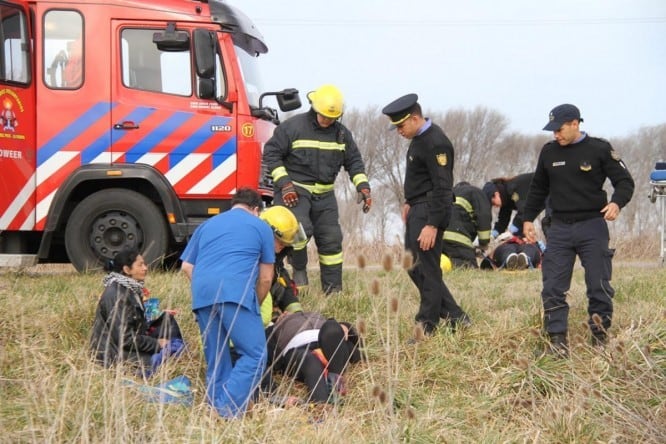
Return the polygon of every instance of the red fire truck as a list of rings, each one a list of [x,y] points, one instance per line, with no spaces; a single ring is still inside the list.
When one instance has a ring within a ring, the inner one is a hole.
[[[97,269],[122,248],[137,247],[149,263],[162,263],[174,257],[200,222],[228,208],[231,196],[238,187],[249,186],[262,190],[269,200],[271,186],[261,167],[261,148],[279,122],[277,111],[262,104],[265,97],[274,96],[282,112],[301,107],[297,89],[263,92],[257,70],[257,56],[268,51],[260,33],[243,13],[221,0],[54,0],[0,0],[0,263],[70,262],[80,271]]]

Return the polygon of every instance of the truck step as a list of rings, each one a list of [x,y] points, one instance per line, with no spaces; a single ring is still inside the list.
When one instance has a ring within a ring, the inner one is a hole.
[[[26,267],[36,265],[38,261],[37,255],[23,254],[0,254],[0,267]]]

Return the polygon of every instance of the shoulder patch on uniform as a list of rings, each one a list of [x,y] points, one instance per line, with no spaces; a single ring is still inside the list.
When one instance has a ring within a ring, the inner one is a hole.
[[[610,152],[611,157],[616,161],[620,161],[621,159],[620,155],[616,151],[612,150]]]
[[[441,166],[446,166],[448,161],[447,156],[447,154],[443,153],[441,154],[437,154],[436,157],[437,163]]]
[[[519,194],[516,192],[514,192],[511,197],[511,200],[515,202],[518,202],[520,198]]]

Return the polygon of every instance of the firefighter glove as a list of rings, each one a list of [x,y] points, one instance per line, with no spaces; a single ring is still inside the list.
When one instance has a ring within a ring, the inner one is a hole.
[[[368,213],[372,205],[372,200],[371,193],[370,189],[365,188],[358,192],[357,200],[357,204],[363,202],[362,210],[364,213]]]
[[[281,189],[282,196],[285,206],[290,208],[295,207],[298,203],[299,198],[295,188],[292,182],[287,182]]]

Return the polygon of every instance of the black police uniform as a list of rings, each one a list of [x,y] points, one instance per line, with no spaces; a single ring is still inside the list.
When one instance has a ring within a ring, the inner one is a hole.
[[[454,153],[453,146],[440,127],[428,121],[429,127],[412,139],[407,152],[404,191],[406,203],[410,205],[406,223],[405,246],[414,256],[414,266],[407,272],[420,292],[420,306],[415,319],[422,324],[425,334],[433,334],[441,317],[455,326],[461,322],[469,321],[466,314],[457,304],[443,280],[440,265],[442,249],[442,235],[450,220],[453,200],[452,196]],[[390,117],[392,122],[396,124],[404,120],[416,105],[418,97],[414,94],[409,94],[398,99],[385,107],[382,112]],[[417,239],[425,225],[435,226],[437,230],[434,247],[426,251],[422,250]]]
[[[605,337],[606,331],[611,325],[614,289],[610,286],[613,250],[609,249],[609,234],[607,224],[600,210],[608,204],[607,195],[603,188],[605,180],[609,178],[614,188],[611,200],[621,208],[629,202],[634,190],[634,182],[626,167],[607,141],[585,135],[580,141],[566,146],[561,146],[555,141],[548,142],[541,150],[524,211],[524,220],[534,221],[549,194],[552,211],[552,224],[548,236],[548,245],[544,254],[542,265],[544,323],[546,331],[551,335],[566,334],[569,308],[565,292],[569,289],[576,255],[578,255],[584,268],[588,301],[589,325],[592,333],[597,337]],[[592,320],[592,314],[598,314],[602,320],[602,328],[597,327]]]
[[[342,291],[342,232],[339,222],[338,207],[334,192],[334,183],[338,173],[343,166],[358,191],[370,188],[361,154],[349,130],[338,121],[325,129],[318,124],[316,112],[311,108],[308,112],[291,117],[276,128],[272,137],[264,147],[263,160],[274,181],[274,203],[283,205],[281,189],[288,181],[293,183],[299,196],[299,203],[291,210],[302,225],[308,238],[314,236],[319,256],[322,289],[327,292]],[[294,246],[291,262],[295,270],[305,270],[307,265],[306,243]]]
[[[455,200],[450,221],[443,235],[443,253],[447,255],[455,267],[465,267],[478,268],[473,241],[478,237],[478,245],[483,248],[489,244],[490,238],[490,229],[492,220],[491,205],[482,190],[466,182],[459,182],[453,189]]]

